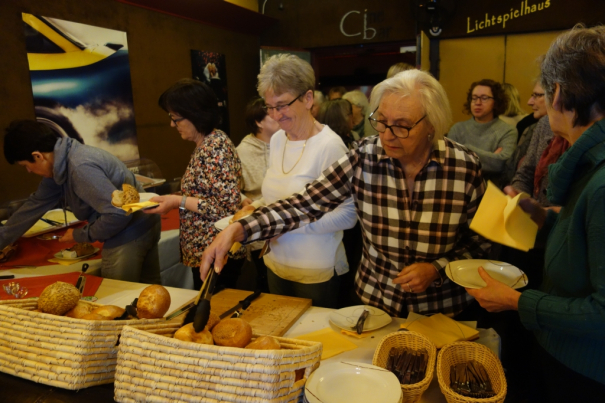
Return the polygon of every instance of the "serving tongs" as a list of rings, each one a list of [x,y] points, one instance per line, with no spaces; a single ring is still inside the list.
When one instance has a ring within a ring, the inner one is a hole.
[[[205,327],[209,319],[211,308],[210,302],[216,285],[217,275],[213,268],[209,272],[207,277],[203,284],[195,302],[197,306],[193,322],[193,326],[196,333],[201,332]]]

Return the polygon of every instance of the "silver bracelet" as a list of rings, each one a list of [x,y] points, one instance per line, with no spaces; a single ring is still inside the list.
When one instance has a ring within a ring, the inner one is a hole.
[[[179,208],[180,210],[184,210],[186,209],[185,204],[186,204],[187,196],[185,195],[183,195],[182,198]]]

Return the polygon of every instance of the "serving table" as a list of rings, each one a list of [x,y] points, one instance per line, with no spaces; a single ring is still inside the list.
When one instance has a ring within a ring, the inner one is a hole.
[[[3,401],[47,403],[61,402],[68,403],[77,403],[85,401],[89,403],[113,402],[113,384],[103,385],[75,391],[70,391],[39,384],[23,379],[0,373],[0,386]],[[374,352],[382,337],[399,329],[400,325],[406,319],[394,318],[390,324],[371,333],[371,335],[363,339],[346,338],[359,347],[337,355],[321,362],[343,361],[371,363]],[[147,285],[108,279],[104,279],[95,295],[98,299],[97,303],[124,306],[132,302]],[[284,337],[296,337],[314,331],[329,327],[338,332],[341,330],[329,322],[329,316],[333,309],[311,307],[300,317],[284,335]],[[197,291],[177,288],[167,287],[171,295],[171,304],[169,313],[185,304],[197,295]],[[420,402],[427,403],[445,403],[446,401],[439,388],[436,374],[429,388],[422,396]],[[500,339],[493,329],[485,329],[480,332],[479,342],[488,346],[498,354],[500,345]]]

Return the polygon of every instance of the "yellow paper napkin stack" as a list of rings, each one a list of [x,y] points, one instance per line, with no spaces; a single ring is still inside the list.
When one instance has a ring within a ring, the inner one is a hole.
[[[429,338],[438,349],[446,345],[458,341],[467,340],[473,340],[479,337],[479,331],[452,319],[442,314],[436,314],[428,317],[425,317],[421,315],[417,315],[418,319],[401,324],[401,328],[405,328],[420,333]]]
[[[325,328],[320,330],[296,337],[295,339],[318,342],[322,342],[323,346],[321,360],[327,359],[343,352],[352,350],[358,347],[358,346],[334,331],[330,328]]]
[[[160,204],[156,202],[147,201],[143,202],[126,204],[121,207],[127,214],[131,214],[139,210],[150,207],[154,207],[159,205]]]
[[[84,259],[77,259],[66,260],[58,258],[52,258],[47,260],[50,262],[57,263],[61,265],[69,266],[70,265],[78,262]]]

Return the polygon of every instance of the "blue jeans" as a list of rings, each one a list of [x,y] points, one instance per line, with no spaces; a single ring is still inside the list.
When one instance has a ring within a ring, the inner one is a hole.
[[[286,280],[278,276],[269,268],[267,271],[267,277],[270,293],[280,295],[312,299],[312,306],[317,306],[329,308],[337,308],[340,282],[339,276],[335,273],[331,279],[323,283],[309,284],[305,284]]]
[[[102,253],[102,257],[101,272],[103,277],[113,279],[132,282],[138,282],[148,284],[161,284],[158,244],[161,232],[161,225],[160,220],[147,232],[136,239],[123,245],[112,248],[103,248]]]

